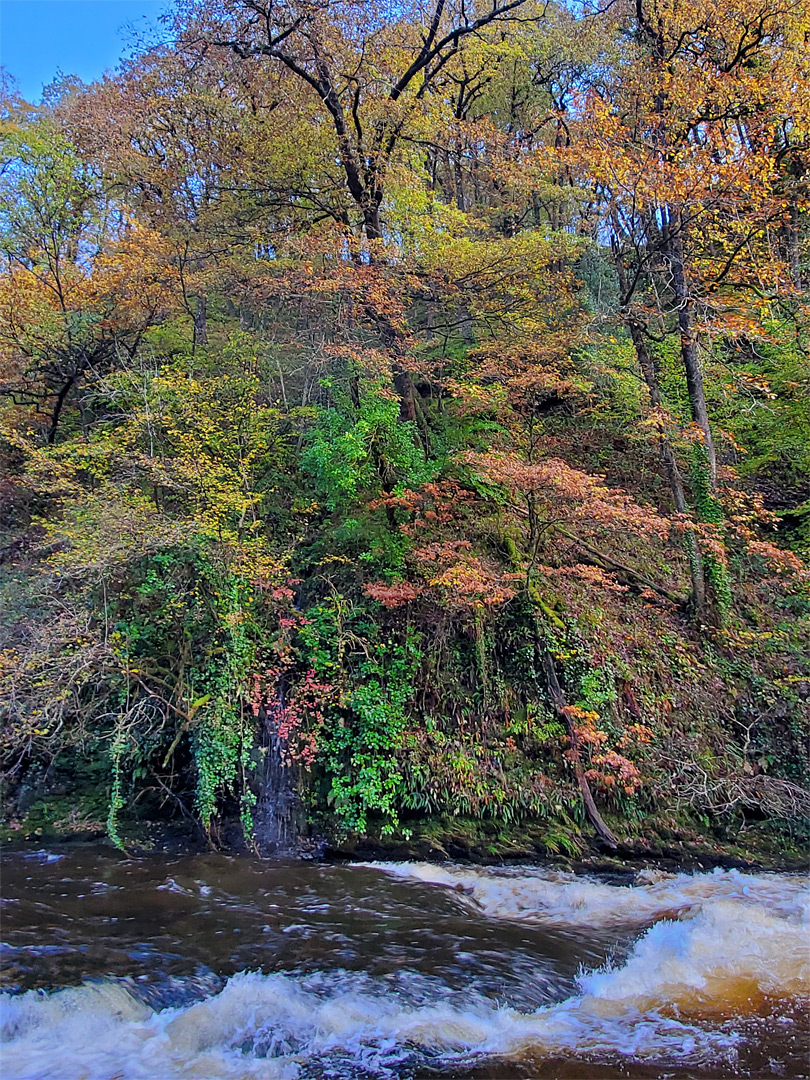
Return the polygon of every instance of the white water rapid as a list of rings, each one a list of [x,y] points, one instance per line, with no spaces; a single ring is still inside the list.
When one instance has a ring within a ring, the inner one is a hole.
[[[751,1015],[771,1003],[799,1001],[810,988],[810,897],[806,882],[794,876],[720,871],[690,875],[641,875],[634,886],[618,886],[555,871],[505,871],[406,863],[366,865],[396,878],[458,890],[473,919],[542,922],[578,933],[592,926],[625,926],[637,936],[623,963],[581,973],[572,996],[530,1012],[520,1012],[471,991],[444,991],[426,979],[391,979],[342,970],[302,975],[243,972],[230,977],[219,992],[191,1005],[154,1011],[120,981],[99,981],[56,991],[2,995],[2,1077],[6,1080],[166,1080],[173,1078],[300,1080],[310,1077],[395,1077],[421,1075],[414,1062],[437,1069],[483,1060],[511,1061],[577,1057],[584,1060],[733,1061],[738,1037],[723,1020]]]

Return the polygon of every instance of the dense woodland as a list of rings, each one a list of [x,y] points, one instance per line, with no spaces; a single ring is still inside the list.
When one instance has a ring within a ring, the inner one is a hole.
[[[805,0],[603,0],[599,6],[530,0],[181,0],[154,40],[140,43],[118,71],[91,85],[60,75],[35,107],[6,87],[0,122],[0,565],[3,794],[6,836],[106,833],[121,845],[148,821],[185,823],[218,845],[238,821],[251,846],[266,755],[278,752],[299,786],[304,832],[334,837],[448,835],[466,821],[498,838],[530,833],[548,853],[575,854],[595,828],[606,845],[698,836],[717,845],[749,836],[796,837],[810,803],[807,746],[810,696],[810,9]]]

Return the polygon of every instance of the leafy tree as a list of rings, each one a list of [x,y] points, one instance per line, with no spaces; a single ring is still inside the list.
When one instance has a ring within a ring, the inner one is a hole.
[[[595,8],[520,0],[420,5],[181,0],[166,26],[174,40],[140,48],[117,73],[90,85],[62,77],[35,108],[10,93],[3,107],[0,179],[0,604],[0,748],[10,831],[31,832],[59,789],[83,829],[105,828],[123,846],[141,818],[183,817],[218,844],[223,823],[238,818],[251,845],[273,805],[263,787],[282,776],[317,830],[407,834],[423,816],[492,818],[491,829],[525,827],[550,852],[581,850],[586,819],[609,845],[654,829],[735,831],[742,821],[776,819],[788,831],[807,804],[807,524],[808,130],[806,5],[758,0],[618,1]]]

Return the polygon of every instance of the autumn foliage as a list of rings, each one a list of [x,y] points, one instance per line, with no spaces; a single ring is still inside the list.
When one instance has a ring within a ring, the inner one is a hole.
[[[577,851],[588,820],[605,843],[632,841],[649,820],[685,821],[721,836],[744,821],[792,820],[807,806],[808,592],[810,109],[807,4],[746,0],[568,5],[521,0],[386,7],[366,1],[179,0],[164,28],[171,41],[145,45],[95,85],[61,77],[37,106],[9,93],[0,114],[0,559],[3,788],[10,831],[32,832],[24,806],[74,798],[69,820],[104,826],[119,845],[143,817],[195,820],[214,844],[237,816],[249,844],[258,844],[268,760],[293,779],[301,828],[335,834],[406,831],[427,817],[488,817],[507,827],[531,819]]]

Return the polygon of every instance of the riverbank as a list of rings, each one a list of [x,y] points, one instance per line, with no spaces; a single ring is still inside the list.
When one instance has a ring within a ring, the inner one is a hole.
[[[686,817],[649,816],[633,836],[621,831],[620,822],[611,821],[621,840],[616,850],[611,850],[587,831],[563,830],[549,821],[527,821],[510,826],[488,819],[445,818],[425,819],[409,823],[408,835],[384,835],[380,829],[372,829],[364,836],[337,838],[316,834],[302,837],[298,845],[285,854],[298,859],[340,863],[355,861],[412,861],[475,863],[483,866],[545,864],[567,867],[579,872],[633,873],[646,868],[696,871],[725,868],[794,872],[810,869],[810,848],[806,833],[798,825],[777,827],[771,822],[752,822],[732,836],[728,830],[716,831]],[[210,839],[192,822],[139,821],[122,830],[126,853],[194,854],[214,850],[233,854],[254,853],[246,843],[239,821],[230,820]],[[42,815],[15,829],[4,826],[0,838],[7,850],[31,850],[43,844],[113,846],[106,835],[104,822],[85,819],[54,820]]]
[[[524,822],[512,827],[493,822],[464,819],[441,819],[415,824],[408,840],[378,835],[359,838],[327,847],[326,854],[333,858],[406,859],[449,860],[493,865],[543,860],[579,868],[662,867],[687,867],[698,870],[716,867],[753,867],[776,870],[805,869],[808,865],[810,854],[806,839],[799,831],[775,830],[772,823],[754,823],[735,836],[718,834],[686,818],[649,817],[635,835],[628,835],[613,820],[620,843],[615,852],[586,830],[562,832],[547,822]]]

